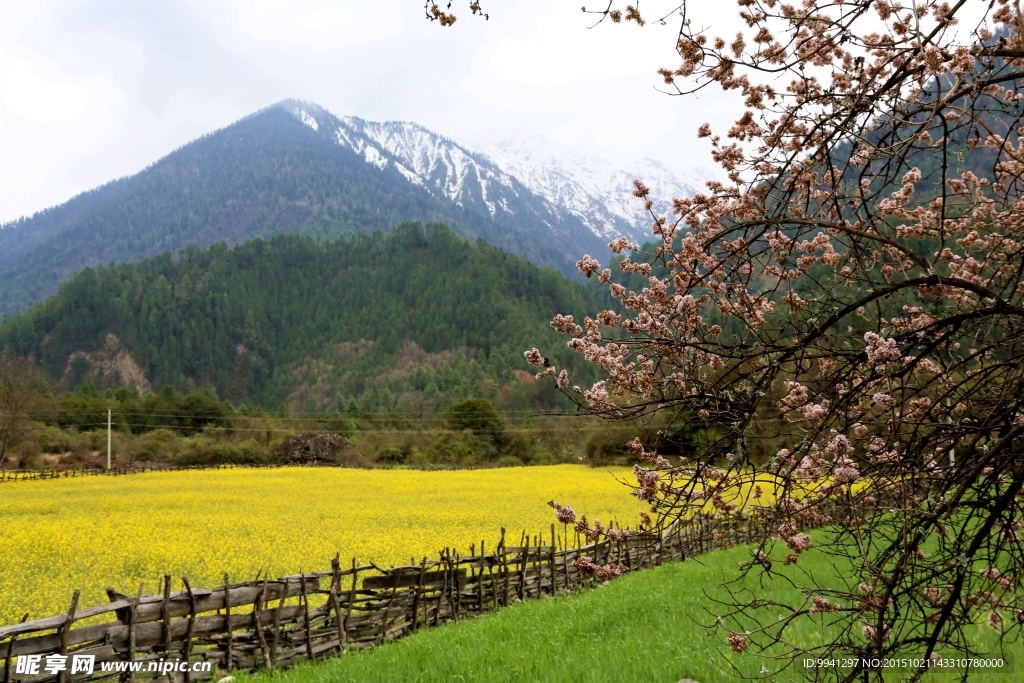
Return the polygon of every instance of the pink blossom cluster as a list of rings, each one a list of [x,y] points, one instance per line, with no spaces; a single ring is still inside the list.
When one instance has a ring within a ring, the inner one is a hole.
[[[878,641],[879,632],[875,626],[865,625],[862,629],[863,636],[869,641],[874,643]],[[881,642],[888,642],[891,628],[887,625],[883,625],[881,633]]]
[[[841,605],[832,602],[820,596],[812,596],[812,605],[809,609],[809,613],[815,614],[820,613],[834,612],[841,609]]]
[[[867,344],[865,351],[868,359],[868,363],[875,368],[876,372],[885,372],[887,364],[895,362],[901,358],[901,354],[897,346],[896,340],[891,338],[887,339],[873,332],[868,332],[864,334],[864,339]]]
[[[607,565],[597,565],[592,558],[588,556],[583,556],[574,560],[573,565],[581,575],[588,577],[592,577],[600,581],[608,581],[618,577],[629,571],[628,568],[621,564],[615,566]]]
[[[576,512],[568,505],[562,505],[556,501],[552,501],[547,504],[555,509],[555,516],[558,521],[563,524],[575,524],[577,520]]]
[[[748,637],[733,633],[727,637],[727,642],[731,650],[736,653],[743,653],[749,646],[749,639]]]

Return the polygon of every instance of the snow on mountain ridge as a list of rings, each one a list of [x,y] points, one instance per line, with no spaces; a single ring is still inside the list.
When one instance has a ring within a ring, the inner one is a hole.
[[[672,197],[692,196],[702,181],[694,177],[684,177],[650,158],[640,159],[629,173],[606,160],[589,157],[536,140],[481,140],[473,151],[416,123],[396,121],[374,122],[351,116],[339,118],[314,103],[288,101],[280,104],[314,132],[327,133],[334,142],[359,154],[366,162],[384,170],[391,164],[408,181],[461,206],[474,205],[485,209],[493,219],[499,212],[512,217],[516,211],[529,210],[553,230],[553,223],[581,225],[594,236],[605,242],[623,235],[639,243],[651,240],[651,218],[641,201],[631,195],[633,178],[641,178],[651,189],[658,215],[668,214]],[[533,202],[527,210],[520,200]]]
[[[606,160],[588,156],[538,140],[484,139],[473,145],[532,191],[548,200],[551,204],[577,216],[596,236],[611,240],[622,234],[639,243],[652,239],[650,228],[653,222],[642,201],[632,196],[634,178],[641,179],[652,190],[651,197],[655,203],[653,209],[658,215],[665,215],[671,210],[671,198],[695,195],[710,174],[701,169],[689,177],[672,171],[659,161],[648,158],[639,159],[628,172]]]
[[[372,122],[353,117],[344,117],[342,121],[349,129],[371,141],[387,152],[407,172],[417,177],[423,186],[437,188],[443,195],[461,205],[466,199],[465,194],[468,180],[472,179],[479,188],[480,198],[493,216],[499,207],[508,212],[507,202],[501,201],[501,192],[492,192],[492,184],[500,185],[518,195],[509,176],[488,161],[477,158],[456,143],[413,123],[401,122]]]

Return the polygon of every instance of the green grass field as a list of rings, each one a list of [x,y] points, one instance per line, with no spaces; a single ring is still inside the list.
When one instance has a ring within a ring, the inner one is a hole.
[[[749,551],[735,549],[628,575],[598,588],[563,597],[524,603],[470,620],[450,624],[370,650],[351,652],[322,663],[302,663],[290,671],[246,677],[243,683],[305,683],[471,681],[492,683],[532,681],[573,682],[668,682],[689,678],[704,683],[732,681],[743,675],[769,680],[800,680],[803,669],[777,673],[778,663],[749,652],[739,655],[729,652],[722,630],[710,635],[702,625],[714,622],[715,599],[726,599],[722,577],[735,575],[736,563],[749,558]],[[820,630],[807,619],[790,638],[807,646],[820,640]],[[980,623],[972,633],[983,651],[997,652],[996,633]],[[813,550],[800,559],[804,570],[827,572],[829,567]],[[983,683],[1021,680],[1020,673],[988,674],[978,677]],[[929,673],[924,680],[959,680],[955,675]],[[1011,651],[1019,657],[1024,650],[1018,643]],[[761,675],[761,665],[768,665],[769,673]],[[776,595],[787,592],[776,586]],[[791,590],[788,598],[800,598]]]

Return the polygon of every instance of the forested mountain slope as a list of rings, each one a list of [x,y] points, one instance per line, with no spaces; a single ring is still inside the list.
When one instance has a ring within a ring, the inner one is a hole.
[[[37,359],[48,375],[69,390],[87,380],[99,384],[171,385],[183,390],[206,386],[235,402],[249,402],[272,408],[285,401],[292,410],[344,409],[354,397],[362,408],[389,410],[402,406],[441,407],[467,396],[487,396],[509,407],[559,403],[550,383],[533,383],[522,352],[535,345],[558,350],[553,362],[562,367],[584,366],[548,324],[554,313],[595,314],[601,307],[590,292],[551,269],[542,269],[478,240],[466,241],[444,226],[410,224],[382,233],[326,242],[288,234],[235,246],[189,247],[174,258],[169,254],[137,263],[86,269],[64,284],[52,298],[0,324],[0,348]]]

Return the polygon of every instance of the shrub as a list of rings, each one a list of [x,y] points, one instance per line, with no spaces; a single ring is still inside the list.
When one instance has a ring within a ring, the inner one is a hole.
[[[162,428],[142,435],[132,440],[125,450],[130,460],[157,460],[173,458],[179,451],[181,447],[181,438],[170,429]]]
[[[41,452],[53,454],[68,452],[71,448],[71,438],[69,434],[54,426],[42,425],[40,424],[33,427],[31,434],[31,440],[36,442],[41,447]]]
[[[531,464],[535,461],[537,452],[537,443],[528,435],[521,432],[517,432],[506,436],[504,443],[500,450],[501,458],[512,458],[519,464]]]
[[[39,443],[32,439],[28,439],[20,443],[11,450],[12,462],[17,462],[19,467],[27,467],[38,461],[43,452]]]
[[[380,451],[377,455],[377,460],[380,462],[398,464],[406,461],[408,454],[404,452],[399,448],[394,446],[387,446]]]
[[[470,399],[453,404],[445,414],[445,424],[450,430],[458,432],[469,430],[476,435],[485,437],[496,443],[503,442],[505,435],[505,424],[491,402],[486,399]]]
[[[460,432],[448,431],[441,434],[427,450],[428,462],[460,466],[469,466],[481,464],[495,460],[497,454],[497,450],[492,440],[476,435],[471,431],[467,430]]]
[[[586,442],[584,452],[587,463],[591,465],[604,466],[617,464],[622,465],[628,464],[631,459],[625,444],[636,435],[637,430],[627,427],[616,428],[610,427],[595,431]]]

